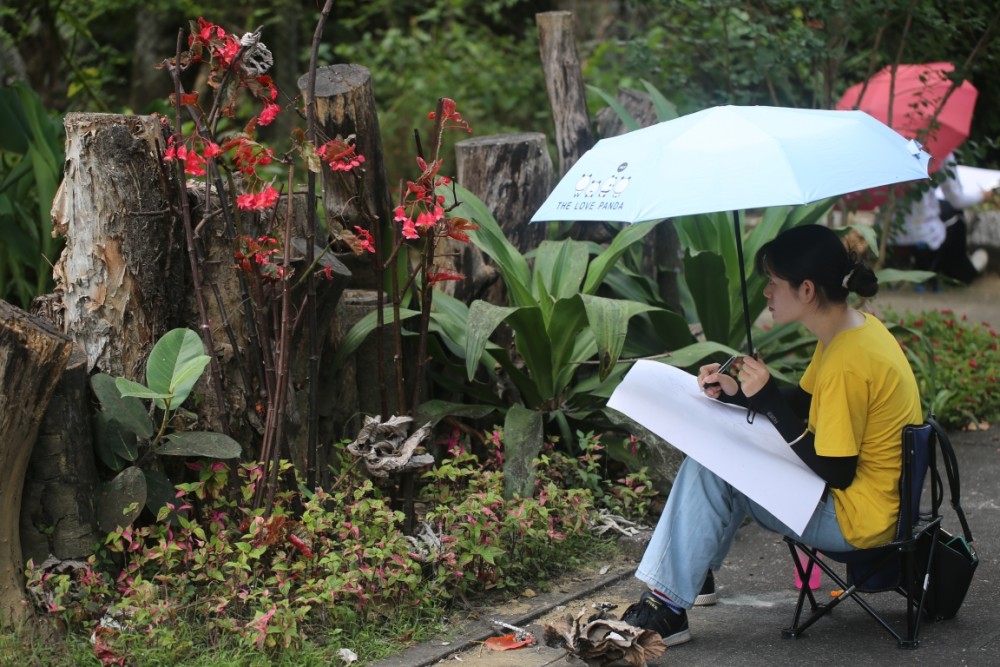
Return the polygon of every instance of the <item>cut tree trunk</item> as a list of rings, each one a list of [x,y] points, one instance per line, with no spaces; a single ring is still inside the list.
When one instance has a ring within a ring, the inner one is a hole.
[[[391,240],[381,241],[380,237],[392,219],[392,197],[384,162],[384,154],[370,71],[357,64],[339,64],[318,69],[315,88],[315,101],[318,136],[317,144],[338,137],[345,139],[353,135],[356,141],[357,153],[365,157],[361,198],[353,175],[323,167],[322,176],[323,203],[331,235],[335,241],[340,230],[354,231],[355,226],[371,231],[379,248],[387,247]],[[391,373],[392,357],[380,352],[373,334],[360,347],[341,372],[343,377],[327,382],[338,387],[334,393],[320,392],[327,395],[325,404],[320,406],[320,413],[327,425],[323,430],[353,438],[360,414],[383,414],[382,394],[385,390],[389,399],[386,410],[394,414],[399,409],[394,400],[396,394],[389,374],[384,385],[378,379],[380,366],[387,374]],[[336,320],[339,324],[327,335],[322,356],[326,357],[341,345],[347,332],[343,322],[355,322],[376,308],[377,294],[374,273],[369,255],[356,256],[351,253],[342,253],[337,256],[351,272],[349,291],[338,305]],[[299,88],[308,99],[308,74],[299,78]]]
[[[163,333],[181,324],[180,315],[185,299],[185,273],[184,234],[178,218],[174,215],[163,184],[169,177],[161,167],[167,132],[155,117],[81,113],[68,113],[64,121],[67,136],[64,178],[55,199],[52,213],[55,232],[66,236],[66,246],[54,269],[56,288],[64,300],[64,329],[87,354],[88,370],[96,368],[109,374],[143,382],[145,361],[152,346]]]
[[[523,254],[535,248],[545,238],[546,225],[530,223],[531,217],[549,194],[553,179],[553,165],[547,149],[545,135],[541,133],[517,133],[481,137],[458,142],[455,147],[458,182],[478,197],[492,213],[508,241]],[[467,277],[465,281],[445,284],[454,286],[454,296],[466,302],[480,298],[499,305],[503,303],[503,284],[497,281],[498,272],[474,245],[452,242],[451,253],[461,253],[456,268]]]
[[[584,84],[576,46],[572,12],[566,11],[536,13],[536,22],[539,32],[540,55],[556,131],[555,139],[558,159],[558,176],[562,177],[595,142],[587,109]]]
[[[86,355],[76,346],[41,422],[25,480],[20,518],[23,557],[39,564],[50,555],[62,560],[89,556],[100,541],[94,510],[94,491],[97,485],[97,473],[91,435],[89,380]]]
[[[0,626],[16,626],[28,617],[23,584],[23,560],[19,530],[19,520],[24,479],[40,423],[72,351],[72,342],[45,320],[34,317],[0,300],[0,433],[4,434],[0,442]]]
[[[378,235],[377,223],[392,220],[391,190],[384,162],[384,154],[370,71],[361,65],[340,64],[321,68],[316,71],[315,104],[319,145],[338,136],[345,140],[353,135],[357,152],[365,158],[361,198],[352,173],[334,171],[324,164],[322,172],[322,195],[328,223],[335,240],[339,231],[345,229],[353,233],[355,225]],[[374,280],[368,256],[356,257],[348,253],[339,257],[352,272],[351,289],[374,289]],[[307,97],[308,74],[299,78],[299,90]]]

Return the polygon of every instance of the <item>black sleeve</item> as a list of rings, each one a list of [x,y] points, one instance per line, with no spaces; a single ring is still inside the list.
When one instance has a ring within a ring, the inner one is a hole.
[[[750,406],[759,413],[768,418],[787,442],[793,442],[803,434],[806,429],[806,419],[798,415],[784,398],[776,380],[772,376],[763,388],[750,399]]]
[[[724,403],[736,405],[744,407],[749,407],[750,403],[748,397],[742,392],[742,388],[739,388],[736,394],[732,396],[727,395],[725,392],[721,392],[717,400]]]
[[[776,381],[772,377],[764,388],[749,400],[753,408],[768,418],[787,442],[795,442],[790,447],[802,461],[831,487],[841,489],[850,485],[856,473],[858,456],[842,457],[828,457],[815,454],[815,435],[807,430],[806,418],[811,395],[800,389],[786,393],[780,390]],[[785,394],[791,399],[786,401]]]
[[[808,467],[825,481],[832,488],[843,489],[848,487],[852,482],[856,472],[858,456],[842,457],[829,457],[817,455],[815,451],[815,436],[811,431],[790,447]]]
[[[781,394],[784,399],[796,416],[806,422],[808,418],[812,395],[797,385],[783,385],[780,389]]]

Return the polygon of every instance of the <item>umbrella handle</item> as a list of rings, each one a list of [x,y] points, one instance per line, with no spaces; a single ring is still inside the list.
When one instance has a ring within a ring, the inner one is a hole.
[[[742,243],[742,237],[739,210],[733,210],[734,231],[735,235],[740,279],[744,319],[745,324],[748,355],[752,356],[756,355],[752,340],[751,329],[752,322],[750,318],[746,276]]]

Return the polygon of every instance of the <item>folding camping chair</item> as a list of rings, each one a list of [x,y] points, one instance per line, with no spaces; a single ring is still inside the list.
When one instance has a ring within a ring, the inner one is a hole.
[[[917,648],[922,613],[927,596],[927,583],[934,552],[918,549],[918,540],[936,539],[942,518],[940,512],[943,488],[935,463],[937,435],[931,423],[908,425],[903,430],[902,472],[899,484],[900,494],[900,507],[894,540],[876,548],[844,553],[822,552],[822,558],[846,564],[846,576],[842,577],[817,555],[817,550],[789,537],[785,539],[802,582],[808,582],[813,567],[819,567],[843,592],[826,604],[819,604],[807,583],[801,587],[791,626],[781,631],[784,638],[799,638],[805,630],[848,598],[858,603],[870,616],[895,637],[900,648]],[[903,635],[865,599],[869,594],[894,591],[906,599],[906,631]],[[925,515],[920,515],[920,500],[927,471],[931,471],[931,511]],[[803,607],[808,598],[812,614],[802,620]],[[806,556],[801,562],[796,556],[796,549]]]

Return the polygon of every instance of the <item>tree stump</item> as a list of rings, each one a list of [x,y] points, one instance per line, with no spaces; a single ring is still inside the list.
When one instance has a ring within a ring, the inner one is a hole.
[[[0,442],[0,625],[15,626],[29,617],[23,590],[23,563],[18,518],[20,514],[24,478],[40,423],[72,350],[71,341],[46,321],[30,315],[0,300],[0,433],[4,434]]]
[[[79,347],[74,347],[65,370],[56,388],[40,425],[24,485],[21,513],[21,536],[24,559],[32,558],[38,564],[52,554],[58,559],[83,558],[91,554],[100,540],[95,519],[93,499],[97,481],[97,473],[92,443],[90,398],[86,356]]]
[[[555,139],[558,159],[558,177],[563,176],[582,155],[594,145],[594,136],[587,109],[584,84],[576,47],[572,13],[567,11],[536,13],[536,22],[539,32],[540,54],[556,131]]]
[[[183,230],[172,210],[164,184],[170,177],[160,161],[166,142],[166,131],[155,117],[70,112],[63,121],[67,132],[64,178],[53,203],[54,232],[66,236],[66,246],[54,269],[57,290],[64,300],[64,329],[87,354],[88,368],[142,382],[147,354],[160,335],[181,324],[186,271]]]
[[[546,198],[552,186],[553,166],[547,149],[545,135],[541,133],[517,133],[488,136],[464,140],[455,145],[458,182],[482,200],[493,215],[507,239],[523,254],[536,247],[545,238],[546,225],[530,223],[530,218]],[[503,297],[502,284],[497,283],[498,272],[474,245],[452,243],[451,250],[463,253],[456,268],[467,276],[465,282],[445,284],[454,286],[455,297],[467,302],[477,298],[501,305]]]
[[[318,128],[317,144],[339,136],[343,138],[355,136],[357,152],[365,157],[362,192],[364,197],[359,198],[353,175],[343,172],[335,172],[324,164],[322,172],[322,198],[327,220],[335,237],[339,229],[353,230],[354,225],[374,232],[375,223],[392,221],[391,191],[384,163],[384,154],[370,71],[361,65],[341,64],[318,68],[315,89],[315,105]],[[351,287],[355,289],[374,289],[374,281],[368,256],[356,257],[348,253],[339,257],[353,274]],[[308,75],[303,75],[297,82],[304,97],[308,97]]]

